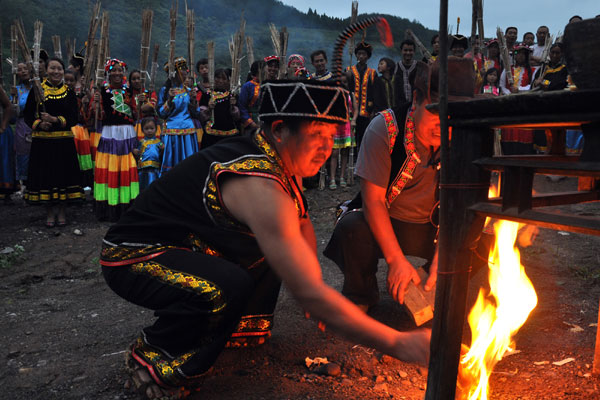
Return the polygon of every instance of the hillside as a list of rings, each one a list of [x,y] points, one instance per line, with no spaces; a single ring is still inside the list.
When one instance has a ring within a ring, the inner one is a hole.
[[[196,46],[195,59],[206,56],[206,41],[216,41],[216,67],[229,67],[230,63],[227,41],[238,28],[242,11],[246,20],[246,34],[254,39],[254,53],[257,58],[273,53],[268,27],[272,21],[278,28],[286,26],[290,34],[288,53],[300,53],[308,59],[311,52],[321,48],[331,53],[335,39],[349,22],[349,18],[344,20],[321,15],[311,10],[306,14],[275,0],[224,0],[217,2],[210,0],[188,0],[188,7],[194,10],[196,18],[195,35]],[[66,51],[65,39],[77,38],[77,49],[82,49],[88,32],[90,14],[95,2],[76,0],[54,2],[47,0],[30,0],[24,8],[22,0],[2,0],[3,12],[0,16],[3,50],[3,60],[10,56],[10,26],[17,16],[23,19],[30,45],[33,37],[33,22],[39,18],[44,24],[42,47],[52,54],[53,50],[51,36],[60,34],[64,55]],[[139,65],[142,8],[154,9],[154,21],[152,33],[152,44],[160,44],[159,65],[163,64],[168,56],[169,26],[169,2],[156,0],[122,2],[115,0],[103,0],[102,8],[110,13],[110,55],[123,59],[131,68]],[[407,19],[385,15],[392,29],[397,44],[404,40],[404,31],[409,27],[427,44],[435,32]],[[398,59],[400,55],[397,48],[387,49],[378,43],[376,29],[369,29],[366,40],[374,45],[374,54],[369,65],[375,67],[380,56],[388,55]],[[184,2],[180,0],[177,27],[177,53],[187,57],[185,7]],[[5,82],[12,82],[9,65],[3,61]],[[369,15],[359,14],[359,19]],[[246,69],[248,63],[242,63]]]

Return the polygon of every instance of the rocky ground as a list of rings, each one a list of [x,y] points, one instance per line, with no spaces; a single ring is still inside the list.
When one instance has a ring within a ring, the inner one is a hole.
[[[0,323],[2,331],[0,382],[1,398],[16,400],[49,399],[134,399],[138,397],[123,390],[125,374],[123,352],[142,327],[152,321],[152,312],[129,304],[113,294],[103,282],[98,263],[100,240],[109,225],[95,221],[90,203],[69,210],[70,225],[63,228],[45,229],[43,208],[29,207],[16,197],[13,205],[0,206]],[[497,365],[491,378],[491,399],[600,399],[599,381],[591,375],[598,314],[600,267],[600,238],[542,229],[532,246],[522,250],[522,260],[537,292],[538,305],[516,337],[517,353],[505,358]],[[425,393],[427,369],[401,362],[345,340],[328,331],[320,332],[313,321],[304,319],[302,311],[284,288],[280,295],[272,339],[260,348],[225,350],[195,399],[422,399]],[[333,228],[335,205],[355,194],[356,187],[333,191],[310,190],[307,195],[320,249],[324,248]],[[383,267],[380,278],[383,301],[370,312],[372,316],[398,329],[408,330],[415,328],[407,314],[385,294]],[[313,374],[305,365],[305,357],[326,357],[340,366],[339,376]],[[574,190],[576,185],[574,178],[553,183],[537,176],[535,186],[539,192]],[[338,290],[341,286],[342,275],[334,264],[322,257],[324,279]],[[600,205],[592,203],[560,208],[578,214],[599,217]],[[479,273],[472,278],[469,295],[472,299],[484,279]]]

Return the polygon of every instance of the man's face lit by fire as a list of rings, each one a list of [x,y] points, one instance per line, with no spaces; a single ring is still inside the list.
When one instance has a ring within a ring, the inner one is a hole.
[[[426,147],[432,146],[436,148],[440,146],[441,139],[440,128],[440,122],[439,115],[432,112],[426,109],[426,105],[430,102],[425,101],[419,105],[417,103],[414,115],[415,135],[420,142]]]
[[[302,177],[309,177],[315,175],[331,154],[334,136],[337,130],[337,124],[317,121],[307,121],[300,124],[297,132],[294,132],[281,121],[275,121],[272,125],[272,131],[276,141],[277,150],[286,166],[292,174]]]

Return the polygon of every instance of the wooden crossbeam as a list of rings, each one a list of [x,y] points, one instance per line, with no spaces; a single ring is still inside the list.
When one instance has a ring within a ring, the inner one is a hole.
[[[493,204],[486,202],[473,204],[469,209],[479,214],[499,219],[503,219],[523,223],[530,224],[550,229],[600,236],[600,218],[594,218],[585,216],[560,214],[555,212],[548,211],[526,210],[519,213],[516,207],[504,210],[497,204]]]
[[[522,159],[514,156],[512,157],[489,157],[483,158],[473,161],[474,164],[481,166],[490,170],[501,171],[510,168],[519,168],[523,170],[530,170],[538,174],[558,175],[569,176],[577,176],[600,177],[600,163],[596,162],[566,161],[556,162],[543,160],[543,159],[538,160],[530,158]]]

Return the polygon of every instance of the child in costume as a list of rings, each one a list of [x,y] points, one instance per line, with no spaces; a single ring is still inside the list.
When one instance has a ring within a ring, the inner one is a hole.
[[[133,154],[138,160],[138,170],[140,191],[144,190],[153,182],[159,178],[162,155],[164,149],[164,145],[159,138],[156,137],[157,127],[155,118],[147,117],[141,120],[140,125],[144,137],[140,142],[138,148],[133,150]]]
[[[492,67],[486,71],[483,80],[483,84],[481,89],[481,93],[491,94],[495,96],[499,96],[501,94],[499,85],[498,72],[496,68]]]

